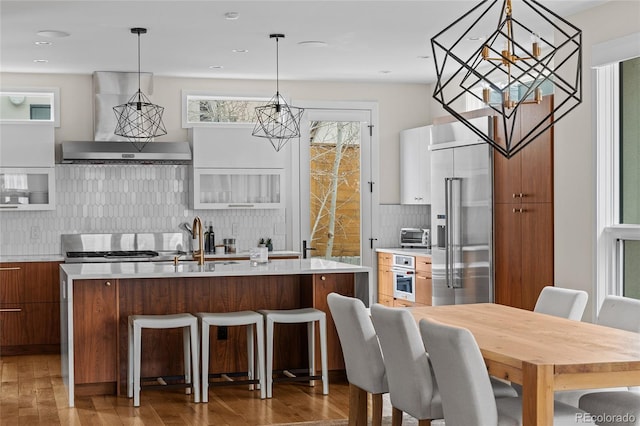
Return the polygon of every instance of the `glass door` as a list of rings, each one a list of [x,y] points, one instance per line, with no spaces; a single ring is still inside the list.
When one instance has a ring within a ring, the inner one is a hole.
[[[302,120],[299,150],[300,179],[299,186],[299,198],[300,248],[305,257],[316,257],[360,265],[372,265],[373,242],[371,222],[373,214],[371,164],[371,110],[314,109],[307,108]]]

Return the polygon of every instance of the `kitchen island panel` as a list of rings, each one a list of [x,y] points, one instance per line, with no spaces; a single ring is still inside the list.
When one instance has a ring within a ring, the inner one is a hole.
[[[209,278],[193,278],[188,280],[181,278],[152,278],[148,279],[119,279],[118,316],[118,354],[119,388],[122,393],[126,392],[128,353],[128,316],[133,315],[158,315],[203,312],[209,310],[210,290]],[[142,329],[141,377],[180,376],[184,374],[183,338],[182,329]]]
[[[118,334],[117,321],[118,280],[103,280],[76,280],[73,284],[74,305],[73,318],[73,348],[75,360],[74,367],[75,384],[92,384],[91,388],[108,383],[110,387],[117,379],[117,338]],[[81,386],[76,389],[77,394],[94,393],[86,388],[84,393]]]

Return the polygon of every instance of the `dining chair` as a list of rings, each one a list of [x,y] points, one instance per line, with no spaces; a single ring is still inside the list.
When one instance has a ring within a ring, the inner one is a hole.
[[[376,426],[382,423],[383,394],[388,393],[388,387],[386,371],[377,335],[370,317],[369,311],[361,300],[331,292],[327,297],[329,308],[335,324],[342,349],[347,377],[349,384],[349,425],[367,425],[367,407],[368,393],[372,394],[372,424]]]
[[[443,414],[438,387],[434,378],[428,355],[421,340],[417,325],[409,311],[401,308],[392,308],[377,304],[371,306],[371,316],[375,330],[378,336],[386,370],[389,389],[389,395],[392,407],[392,425],[397,426],[401,424],[403,411],[417,419],[420,426],[432,425],[431,420],[443,418]]]
[[[588,295],[585,291],[569,289],[552,286],[545,286],[542,290],[538,298],[534,308],[534,312],[555,316],[577,321],[581,321],[588,299]],[[512,383],[512,386],[516,391],[518,395],[522,395],[522,386],[516,383]],[[577,405],[577,399],[570,398],[574,400],[572,405]]]
[[[600,389],[596,391],[582,392],[578,403],[581,408],[597,416],[601,416],[605,419],[604,414],[608,415],[611,422],[598,422],[599,425],[640,425],[640,387],[632,387],[630,388],[622,388]],[[619,296],[610,295],[605,298],[601,307],[597,320],[597,324],[620,329],[640,333],[640,300]]]
[[[600,309],[596,323],[605,326],[640,333],[640,300],[618,296],[610,295],[605,297]],[[560,391],[555,393],[555,399],[568,404],[578,406],[581,397],[590,393],[609,393],[617,391],[630,391],[628,390],[640,391],[640,387],[627,388],[625,387],[618,387],[614,388],[602,388],[596,389]],[[590,397],[589,400],[598,406],[600,403]],[[611,398],[608,394],[605,399],[610,400]]]
[[[534,312],[546,314],[566,318],[572,320],[581,321],[588,299],[588,295],[585,291],[569,289],[551,286],[545,286],[541,292],[534,308]]]
[[[431,361],[440,392],[446,426],[457,426],[480,425],[487,426],[502,425],[522,425],[522,397],[495,398],[491,392],[490,376],[487,372],[482,355],[473,335],[467,329],[446,325],[432,320],[422,319],[419,324],[419,330],[425,346],[429,352]],[[574,407],[556,401],[554,405],[554,426],[594,424],[589,418],[587,413]]]

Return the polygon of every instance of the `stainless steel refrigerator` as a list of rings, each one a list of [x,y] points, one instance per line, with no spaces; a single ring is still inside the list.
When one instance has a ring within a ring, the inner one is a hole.
[[[493,222],[492,206],[493,202],[492,187],[492,148],[459,122],[435,125],[432,129],[431,162],[431,192],[432,196],[431,213],[432,245],[432,305],[438,305],[493,302],[492,232]],[[489,117],[476,118],[478,125],[489,126]]]

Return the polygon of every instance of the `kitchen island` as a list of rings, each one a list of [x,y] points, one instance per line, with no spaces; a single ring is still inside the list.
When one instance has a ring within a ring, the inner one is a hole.
[[[223,312],[264,309],[291,309],[303,307],[314,307],[327,313],[329,370],[344,370],[341,347],[326,301],[326,295],[331,292],[358,297],[369,305],[371,268],[313,258],[303,259],[273,260],[253,267],[248,261],[206,262],[203,266],[193,262],[171,263],[143,262],[63,264],[60,268],[61,328],[61,373],[68,390],[69,406],[74,406],[74,395],[120,394],[126,391],[127,357],[127,317],[134,314],[167,314],[187,312]],[[178,377],[183,369],[182,350],[182,334],[180,330],[150,330],[143,332],[142,377]],[[237,372],[246,369],[246,340],[244,330],[234,326],[225,333],[212,333],[210,372]],[[274,346],[275,369],[305,367],[307,358],[305,325],[287,323],[278,329]]]

